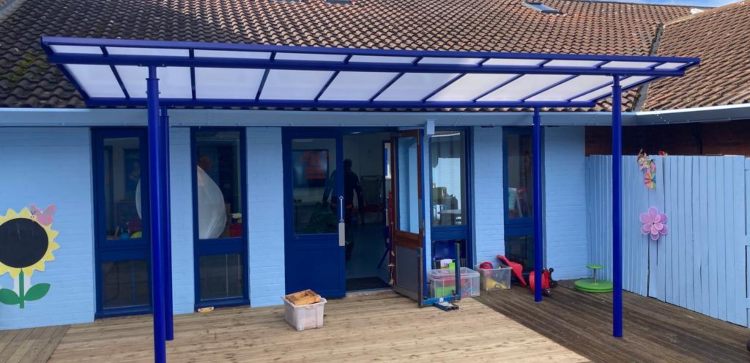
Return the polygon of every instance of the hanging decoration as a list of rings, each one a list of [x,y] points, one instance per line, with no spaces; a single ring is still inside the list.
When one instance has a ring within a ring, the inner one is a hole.
[[[638,154],[637,161],[640,169],[644,174],[644,185],[649,189],[655,189],[656,185],[655,181],[656,179],[656,164],[642,148]]]
[[[660,213],[656,207],[650,207],[648,211],[640,214],[640,220],[642,224],[641,232],[645,235],[649,235],[651,240],[656,241],[662,236],[667,235],[668,231],[666,223],[667,223],[667,217],[665,213]]]
[[[34,271],[44,271],[46,262],[54,260],[53,251],[60,247],[55,240],[59,233],[52,229],[55,206],[51,205],[42,211],[33,205],[29,208],[24,208],[19,213],[9,208],[5,215],[0,215],[0,275],[7,273],[15,280],[15,289],[0,288],[0,303],[11,305],[18,305],[22,310],[26,302],[38,300],[44,297],[50,289],[50,283],[31,284],[31,278]]]

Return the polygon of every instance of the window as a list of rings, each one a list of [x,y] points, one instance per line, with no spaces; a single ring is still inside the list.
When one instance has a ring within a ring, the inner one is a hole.
[[[505,140],[507,155],[507,188],[506,192],[507,200],[507,215],[508,219],[531,218],[533,193],[532,182],[532,164],[531,135],[519,133],[506,133]]]
[[[195,136],[197,155],[196,173],[198,213],[198,231],[200,239],[217,239],[243,236],[242,221],[242,199],[243,195],[240,170],[240,136],[239,131],[226,131],[216,132],[198,131]]]
[[[103,160],[104,166],[104,204],[106,239],[111,240],[128,240],[142,237],[141,191],[146,192],[141,186],[140,141],[138,137],[124,137],[122,138],[107,138],[103,140],[104,148],[104,156]]]
[[[432,226],[457,226],[466,224],[466,183],[465,136],[463,132],[457,131],[438,131],[430,140],[431,169],[432,185],[431,190]]]
[[[246,277],[247,245],[245,237],[245,215],[243,199],[245,197],[243,179],[244,168],[242,164],[243,142],[241,130],[201,129],[194,132],[195,188],[197,207],[195,214],[197,237],[195,252],[196,256],[196,291],[197,305],[210,305],[223,304],[244,303],[247,298],[246,285]]]

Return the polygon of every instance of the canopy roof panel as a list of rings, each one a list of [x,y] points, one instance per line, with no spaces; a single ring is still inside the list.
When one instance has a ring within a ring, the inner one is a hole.
[[[593,107],[598,100],[611,96],[613,76],[619,76],[624,90],[659,78],[683,75],[688,68],[700,62],[695,58],[640,56],[504,53],[451,51],[427,51],[300,47],[265,45],[52,37],[42,37],[41,43],[51,62],[55,63],[75,85],[89,106],[124,106],[145,104],[148,67],[156,67],[160,85],[160,103],[166,106],[360,108],[538,107]]]

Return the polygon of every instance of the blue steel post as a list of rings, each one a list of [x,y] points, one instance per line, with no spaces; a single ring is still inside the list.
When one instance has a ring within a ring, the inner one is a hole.
[[[170,203],[171,199],[170,188],[170,132],[168,111],[167,107],[161,107],[161,122],[164,129],[163,138],[163,143],[164,175],[164,192],[163,196],[164,214],[164,236],[163,240],[164,252],[164,262],[163,266],[164,274],[165,308],[165,326],[166,340],[170,341],[174,339],[173,312],[172,270],[171,245],[171,207]]]
[[[166,362],[166,342],[164,292],[163,248],[162,241],[164,237],[164,210],[163,206],[164,194],[164,171],[163,158],[164,126],[160,119],[158,80],[155,66],[149,66],[147,82],[148,128],[149,168],[150,188],[149,200],[151,213],[150,217],[151,233],[151,246],[152,298],[154,345],[154,360],[158,363]]]
[[[612,165],[613,229],[613,278],[614,282],[613,303],[613,336],[618,337],[623,337],[622,296],[622,228],[621,223],[622,185],[621,176],[622,150],[621,97],[622,91],[619,76],[614,76],[612,98]]]
[[[542,301],[542,280],[543,258],[542,205],[542,193],[541,138],[541,120],[539,108],[534,108],[533,121],[533,194],[534,234],[534,299],[537,303]]]

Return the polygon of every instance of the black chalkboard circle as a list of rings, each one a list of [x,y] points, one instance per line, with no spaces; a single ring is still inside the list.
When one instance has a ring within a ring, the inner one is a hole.
[[[49,241],[48,236],[44,228],[35,221],[27,218],[12,219],[0,224],[0,262],[10,267],[17,268],[24,268],[34,265],[42,259],[48,250]]]

